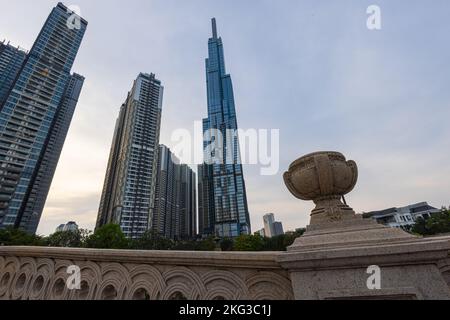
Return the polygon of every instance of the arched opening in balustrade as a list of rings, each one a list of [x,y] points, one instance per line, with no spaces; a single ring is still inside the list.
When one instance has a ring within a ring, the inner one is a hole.
[[[34,282],[33,286],[33,290],[32,288],[34,294],[38,294],[43,288],[44,287],[44,283],[45,279],[44,278],[41,274]]]
[[[59,278],[54,284],[52,289],[53,297],[57,299],[58,298],[59,298],[63,295],[66,284],[65,280],[61,278]]]
[[[136,290],[134,294],[133,295],[132,300],[146,300],[146,301],[150,300],[150,295],[147,291],[147,290],[143,288],[139,288],[141,289]]]
[[[184,301],[188,300],[184,295],[184,294],[180,292],[176,292],[172,294],[169,299],[171,301]]]
[[[8,271],[8,273],[5,273],[0,280],[0,288],[4,288],[7,287],[11,279],[11,275]]]
[[[117,298],[118,294],[116,288],[112,285],[108,285],[103,291],[101,297],[102,300],[114,300]]]
[[[77,299],[82,300],[86,300],[88,297],[90,290],[90,289],[89,285],[87,281],[82,281],[80,285],[80,290],[77,290],[76,294],[77,298]]]
[[[22,290],[24,288],[26,280],[27,280],[27,275],[24,273],[22,273],[19,277],[16,282],[15,289],[18,291]]]
[[[450,289],[450,270],[446,271],[442,273],[444,279],[449,287]]]

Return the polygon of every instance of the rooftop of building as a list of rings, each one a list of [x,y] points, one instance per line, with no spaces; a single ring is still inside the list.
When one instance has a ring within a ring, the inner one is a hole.
[[[411,214],[412,213],[417,213],[427,211],[431,211],[435,210],[438,211],[438,209],[429,205],[427,202],[421,202],[419,203],[418,203],[402,207],[395,207],[387,209],[365,213],[363,213],[363,218],[368,218],[376,216],[379,218],[385,217],[397,213],[401,211],[409,210]]]

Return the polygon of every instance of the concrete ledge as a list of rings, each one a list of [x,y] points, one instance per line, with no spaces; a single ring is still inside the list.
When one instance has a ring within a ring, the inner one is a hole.
[[[295,299],[288,271],[282,269],[275,259],[278,254],[273,252],[263,253],[147,251],[77,249],[35,247],[0,247],[0,299],[11,300],[185,300],[290,300]],[[79,267],[80,274],[80,289],[71,289],[67,284],[71,280],[68,271],[71,266]]]
[[[191,266],[228,267],[257,269],[280,269],[280,265],[277,261],[277,256],[281,253],[277,252],[207,252],[197,251],[193,252],[189,251],[148,251],[126,250],[117,250],[66,248],[34,247],[0,247],[0,256],[7,256],[45,258],[87,261],[91,260],[100,262],[104,261],[109,262],[144,263],[151,264],[167,264]]]

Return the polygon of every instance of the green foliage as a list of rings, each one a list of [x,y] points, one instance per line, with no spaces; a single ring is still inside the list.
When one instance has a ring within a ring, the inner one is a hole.
[[[237,251],[262,251],[264,248],[264,238],[259,235],[241,235],[235,239],[234,248]]]
[[[247,235],[238,237],[234,242],[233,250],[238,251],[286,251],[288,247],[292,245],[296,239],[302,236],[306,231],[306,229],[298,229],[297,231],[274,237],[270,238],[264,238],[257,234],[250,236]]]
[[[259,235],[243,235],[235,239],[223,239],[219,241],[215,238],[211,237],[204,239],[177,241],[170,240],[165,238],[160,235],[149,232],[139,239],[128,240],[121,230],[120,226],[111,224],[100,228],[94,233],[86,230],[59,232],[53,234],[45,238],[28,234],[22,231],[14,229],[0,230],[0,245],[11,246],[42,246],[76,248],[117,249],[146,250],[165,250],[188,251],[215,251],[219,244],[222,251],[286,251],[287,247],[291,246],[297,238],[301,236],[306,230],[300,229],[295,232],[272,238],[264,238]]]
[[[53,247],[70,247],[74,248],[83,247],[87,239],[91,234],[91,232],[87,230],[81,229],[76,231],[67,231],[57,232],[49,236],[45,240],[48,246]]]
[[[175,244],[172,249],[172,250],[179,251],[215,251],[217,245],[213,237],[211,237],[203,240],[185,241],[180,241]]]
[[[88,248],[109,249],[125,249],[129,248],[129,242],[123,233],[119,225],[109,224],[96,230],[94,234],[90,235],[86,240],[85,246]]]
[[[215,251],[217,246],[217,244],[213,236],[206,239],[199,241],[195,241],[195,242],[197,246],[196,251]]]
[[[234,247],[234,243],[233,239],[227,238],[226,238],[222,240],[220,244],[221,246],[222,251],[233,251]]]
[[[42,237],[30,234],[22,230],[13,228],[8,228],[0,231],[0,245],[5,246],[43,246],[46,244],[44,239]]]
[[[416,222],[411,231],[413,233],[425,236],[438,235],[436,234],[450,233],[450,211],[446,210],[441,213],[433,215],[433,216],[426,220],[419,218]]]
[[[174,244],[172,241],[152,232],[147,232],[142,238],[135,240],[130,241],[130,249],[141,250],[171,250]]]

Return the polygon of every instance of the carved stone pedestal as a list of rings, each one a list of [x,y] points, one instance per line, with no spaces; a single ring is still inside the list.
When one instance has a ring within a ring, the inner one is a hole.
[[[289,270],[294,291],[295,298],[299,300],[362,299],[450,299],[450,292],[448,280],[450,237],[422,239],[407,233],[400,229],[389,228],[370,220],[365,220],[348,206],[340,201],[341,197],[352,190],[357,180],[357,172],[356,162],[346,161],[344,156],[335,152],[322,152],[306,156],[294,162],[285,176],[286,185],[296,197],[305,200],[313,200],[317,206],[311,216],[311,224],[304,235],[296,240],[286,253],[279,256],[278,261],[284,269]]]

